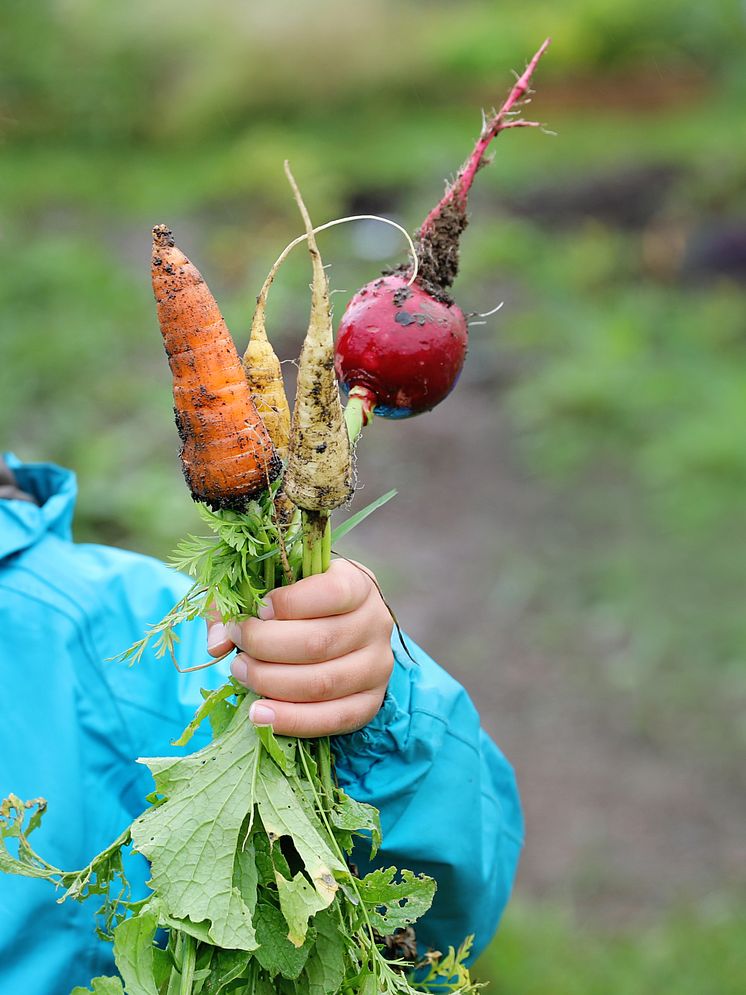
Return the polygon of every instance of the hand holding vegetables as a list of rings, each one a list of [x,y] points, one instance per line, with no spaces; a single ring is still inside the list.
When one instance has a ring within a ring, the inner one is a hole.
[[[217,657],[235,646],[241,650],[232,663],[233,677],[263,697],[251,708],[250,717],[258,725],[271,724],[277,734],[312,737],[349,733],[366,725],[380,709],[394,663],[390,644],[392,619],[367,571],[345,560],[335,560],[326,573],[305,578],[288,587],[278,588],[269,595],[260,619],[248,619],[240,624],[211,623],[208,630],[208,650]]]

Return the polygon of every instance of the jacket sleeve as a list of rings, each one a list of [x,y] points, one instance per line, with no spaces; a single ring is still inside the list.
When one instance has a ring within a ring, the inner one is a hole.
[[[473,933],[475,956],[489,943],[509,897],[523,841],[523,820],[513,771],[501,752],[480,727],[479,715],[465,690],[408,638],[405,642],[414,662],[394,643],[395,667],[384,704],[375,719],[361,731],[333,740],[339,785],[357,800],[374,805],[380,810],[384,844],[371,867],[396,865],[435,877],[438,887],[432,908],[415,928],[420,945],[445,951]],[[369,864],[355,853],[358,864],[365,868]]]

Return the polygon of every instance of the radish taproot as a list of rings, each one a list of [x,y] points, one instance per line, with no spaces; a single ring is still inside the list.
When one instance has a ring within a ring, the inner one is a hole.
[[[335,369],[343,390],[348,393],[353,410],[347,413],[352,432],[370,419],[372,411],[385,417],[403,418],[432,409],[452,390],[461,371],[467,350],[468,331],[466,316],[448,292],[458,272],[460,237],[468,223],[467,198],[476,173],[487,161],[485,154],[492,140],[503,130],[518,127],[538,127],[539,123],[516,117],[514,108],[527,96],[532,72],[551,41],[547,39],[530,61],[500,110],[486,122],[471,155],[434,209],[429,213],[415,236],[418,270],[414,284],[408,285],[411,268],[407,265],[366,284],[351,300],[341,320],[336,344]]]

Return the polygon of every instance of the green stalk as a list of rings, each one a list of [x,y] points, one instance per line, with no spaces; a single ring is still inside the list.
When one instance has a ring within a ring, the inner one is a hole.
[[[323,572],[323,559],[322,555],[323,541],[323,537],[316,536],[314,540],[311,549],[311,571],[313,575],[319,574]]]
[[[331,752],[330,737],[325,737],[317,740],[317,757],[319,769],[319,774],[323,789],[323,796],[322,800],[325,811],[330,811],[333,806],[334,800],[334,787],[332,775]]]
[[[331,516],[327,514],[322,538],[321,561],[321,572],[326,572],[330,566],[331,560],[331,545],[332,539]]]
[[[267,591],[273,590],[276,582],[276,556],[268,556],[264,562],[264,580]],[[266,529],[262,529],[262,536],[267,547],[271,545]]]
[[[302,559],[302,577],[311,576],[314,572],[312,567],[313,545],[310,528],[306,520],[307,513],[303,511]]]
[[[181,968],[181,981],[179,989],[179,995],[192,995],[193,982],[196,963],[196,952],[197,942],[194,937],[184,933],[183,938]]]
[[[182,945],[185,934],[180,931],[174,930],[170,930],[169,944],[173,941],[172,952],[172,965],[167,988],[166,995],[180,995],[180,967],[182,951]]]
[[[331,515],[327,512],[317,512],[303,511],[303,577],[324,573],[328,569],[331,559]],[[327,736],[317,739],[317,759],[320,777],[323,787],[323,802],[326,812],[331,808],[334,801],[330,740]]]
[[[303,577],[324,573],[329,564],[324,565],[325,559],[324,552],[325,540],[329,546],[329,560],[331,553],[331,536],[326,541],[326,531],[329,527],[330,517],[328,512],[302,511],[303,535]]]

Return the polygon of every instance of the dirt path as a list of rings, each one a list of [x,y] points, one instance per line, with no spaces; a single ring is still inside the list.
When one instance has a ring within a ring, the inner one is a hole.
[[[561,902],[596,920],[619,922],[683,901],[697,900],[735,883],[746,856],[743,840],[746,807],[731,774],[719,771],[695,741],[669,741],[640,731],[632,699],[606,684],[600,661],[572,659],[563,634],[582,629],[583,619],[559,618],[556,649],[534,637],[545,606],[534,604],[532,572],[557,569],[557,561],[545,562],[541,550],[572,528],[559,498],[522,470],[507,418],[495,407],[489,383],[475,378],[460,386],[446,404],[426,416],[403,423],[376,423],[361,447],[359,474],[364,485],[357,498],[358,507],[390,487],[399,487],[399,496],[352,535],[344,547],[376,568],[404,628],[466,685],[479,705],[485,725],[517,768],[527,818],[528,843],[519,878],[520,892]]]

